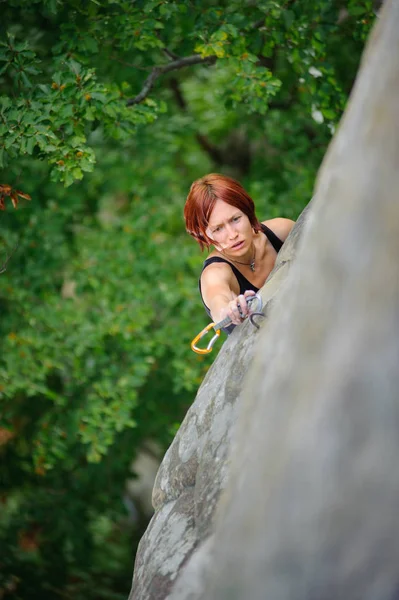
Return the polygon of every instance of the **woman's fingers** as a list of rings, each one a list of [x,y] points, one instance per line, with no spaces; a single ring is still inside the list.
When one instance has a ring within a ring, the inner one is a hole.
[[[256,294],[254,291],[249,290],[244,293],[239,295],[235,299],[231,300],[221,314],[221,319],[225,316],[229,317],[233,324],[238,325],[247,317],[250,312],[246,299]]]
[[[248,311],[247,310],[247,305],[246,300],[244,295],[239,295],[236,300],[237,300],[237,305],[239,313],[241,318],[245,317]]]
[[[244,295],[238,295],[235,300],[231,301],[232,321],[235,325],[241,323],[244,318],[248,315],[248,306]]]
[[[240,316],[237,304],[235,300],[234,301],[230,301],[226,308],[226,316],[229,317],[233,324],[237,324],[241,322]]]

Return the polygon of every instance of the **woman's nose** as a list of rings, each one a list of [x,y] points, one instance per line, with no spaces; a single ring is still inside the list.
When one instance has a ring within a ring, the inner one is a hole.
[[[231,239],[233,239],[237,236],[237,232],[234,226],[232,225],[228,225],[227,228],[228,237]]]

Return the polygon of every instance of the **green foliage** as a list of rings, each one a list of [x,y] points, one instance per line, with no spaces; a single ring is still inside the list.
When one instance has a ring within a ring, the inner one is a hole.
[[[95,156],[93,150],[87,143],[86,133],[93,123],[101,121],[108,134],[118,140],[123,141],[134,135],[136,127],[140,124],[152,122],[156,116],[156,103],[148,100],[146,105],[128,109],[125,102],[121,102],[122,90],[117,85],[98,83],[94,69],[88,69],[72,58],[60,55],[54,63],[55,72],[51,76],[51,83],[32,83],[33,76],[38,77],[44,75],[38,67],[40,62],[29,48],[27,41],[18,44],[14,43],[14,36],[9,35],[7,44],[1,44],[0,61],[5,63],[2,72],[9,76],[14,86],[18,89],[23,86],[23,92],[15,103],[10,96],[0,96],[0,113],[1,117],[0,134],[5,137],[0,167],[7,166],[9,159],[14,159],[21,155],[35,155],[39,158],[46,159],[53,167],[51,174],[52,180],[59,180],[69,185],[83,177],[83,173],[93,171]]]
[[[131,462],[147,440],[156,440],[163,450],[168,446],[213,358],[194,356],[189,347],[190,339],[208,322],[198,296],[197,281],[203,258],[184,230],[182,209],[191,181],[207,172],[220,171],[237,177],[254,197],[261,220],[277,216],[296,218],[311,197],[315,174],[351,91],[363,44],[374,18],[371,0],[343,3],[324,0],[247,2],[232,0],[228,2],[123,0],[102,1],[12,0],[3,8],[0,51],[0,181],[31,195],[33,201],[14,212],[9,206],[1,216],[0,267],[18,243],[0,280],[0,403],[0,449],[4,465],[1,495],[4,505],[0,535],[6,551],[1,559],[0,595],[7,589],[17,598],[124,598],[130,585],[134,548],[144,523],[130,524],[123,500]],[[199,64],[183,67],[179,60],[194,56]],[[144,89],[154,66],[159,68],[151,85]],[[165,70],[173,62],[180,68]],[[134,100],[144,90],[141,102]]]

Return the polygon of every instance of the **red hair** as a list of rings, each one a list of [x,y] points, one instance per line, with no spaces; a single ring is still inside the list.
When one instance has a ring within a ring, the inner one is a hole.
[[[221,200],[232,206],[242,211],[248,218],[254,231],[257,232],[261,230],[261,226],[255,214],[255,207],[252,199],[241,185],[234,179],[224,175],[211,173],[195,181],[191,186],[184,208],[184,215],[187,231],[199,244],[202,251],[205,247],[209,248],[213,242],[206,234],[211,213],[217,200]]]

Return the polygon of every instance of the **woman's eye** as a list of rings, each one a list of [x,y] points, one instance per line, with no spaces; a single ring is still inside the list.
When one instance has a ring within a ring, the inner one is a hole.
[[[240,220],[240,216],[238,216],[234,218],[233,221],[236,222]]]

